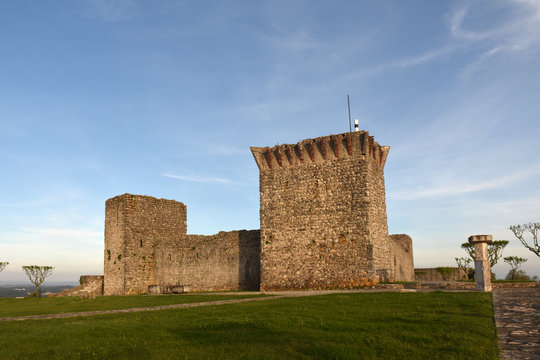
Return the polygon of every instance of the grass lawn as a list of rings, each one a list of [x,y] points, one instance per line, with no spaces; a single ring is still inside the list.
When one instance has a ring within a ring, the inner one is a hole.
[[[64,319],[14,321],[0,323],[0,359],[28,359],[101,359],[105,358],[126,359],[382,359],[498,359],[498,350],[491,298],[489,293],[437,293],[373,293],[339,294],[298,298],[272,299],[266,301],[194,308]]]
[[[15,299],[16,298],[0,298],[0,317],[33,315],[102,310],[122,309],[140,307],[163,305],[191,303],[244,298],[266,296],[256,293],[249,295],[235,295],[232,292],[231,295],[156,295],[109,296],[92,299],[81,299],[78,297],[60,297],[56,298],[52,297]]]

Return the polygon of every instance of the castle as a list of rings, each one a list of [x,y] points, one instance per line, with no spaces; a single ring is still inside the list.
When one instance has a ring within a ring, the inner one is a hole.
[[[412,241],[408,235],[388,235],[385,195],[384,168],[390,147],[379,145],[366,130],[304,140],[296,144],[250,148],[260,171],[260,230],[222,232],[209,236],[187,234],[186,206],[180,202],[144,196],[125,194],[106,200],[103,294],[107,295],[142,293],[158,288],[158,292],[180,286],[188,286],[193,291],[250,289],[259,290],[351,288],[378,281],[414,281]]]

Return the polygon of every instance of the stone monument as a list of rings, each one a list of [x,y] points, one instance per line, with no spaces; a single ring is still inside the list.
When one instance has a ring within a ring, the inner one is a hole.
[[[479,291],[486,291],[484,292],[492,291],[491,276],[491,269],[490,262],[488,256],[488,250],[487,245],[493,242],[492,235],[473,235],[468,238],[469,243],[474,244],[475,248],[475,269],[476,289]]]

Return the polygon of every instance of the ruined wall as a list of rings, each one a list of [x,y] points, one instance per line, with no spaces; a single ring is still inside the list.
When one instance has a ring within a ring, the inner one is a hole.
[[[261,289],[342,288],[354,286],[367,277],[381,276],[382,280],[387,280],[392,270],[386,215],[383,170],[389,148],[378,144],[365,132],[356,132],[305,140],[295,145],[282,145],[271,148],[251,148],[260,171],[261,268]]]
[[[106,207],[104,269],[105,276],[104,289],[105,295],[147,293],[149,285],[171,286],[178,285],[188,286],[192,290],[218,290],[259,289],[260,235],[259,230],[222,232],[209,236],[186,234],[186,205],[176,201],[137,195],[124,194],[107,200]]]
[[[49,297],[77,296],[83,298],[92,298],[103,295],[104,280],[104,276],[100,275],[84,275],[80,277],[80,285],[54,294],[49,295]]]
[[[414,269],[415,281],[422,282],[429,282],[452,281],[460,281],[467,280],[467,275],[464,270],[457,267],[445,267],[451,270],[450,274],[447,274],[445,279],[442,268],[418,268]]]
[[[405,234],[394,234],[390,236],[391,254],[390,258],[392,262],[393,272],[392,281],[415,281],[414,269],[413,254],[412,241],[411,237]]]
[[[156,257],[156,276],[164,285],[176,284],[189,286],[190,291],[223,290],[259,290],[260,230],[254,230],[250,231],[242,230],[241,231],[221,232],[217,234],[208,236],[200,235],[188,235],[176,243],[174,248],[165,249],[160,247]]]
[[[125,194],[106,200],[104,271],[105,278],[104,287],[104,295],[144,293],[148,292],[148,285],[159,283],[159,279],[155,278],[156,265],[155,258],[158,245],[162,248],[174,247],[175,242],[186,235],[186,208],[184,204],[172,200],[158,199],[147,196]]]

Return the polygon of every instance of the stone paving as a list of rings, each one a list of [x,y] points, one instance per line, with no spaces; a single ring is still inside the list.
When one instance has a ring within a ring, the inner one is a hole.
[[[501,351],[501,359],[505,360],[508,359],[516,360],[525,359],[540,359],[540,287],[523,289],[519,288],[493,289],[494,312],[498,335],[498,340]]]

